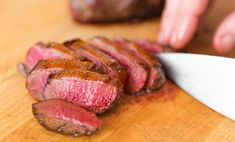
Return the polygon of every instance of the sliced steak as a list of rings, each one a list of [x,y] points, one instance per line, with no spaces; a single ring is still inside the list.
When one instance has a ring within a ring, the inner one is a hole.
[[[102,71],[99,71],[107,74],[114,78],[118,78],[122,81],[121,82],[125,83],[127,74],[126,70],[114,59],[108,55],[94,47],[94,46],[88,44],[79,39],[75,39],[75,40],[68,41],[64,43],[64,44],[77,54],[96,64],[99,69],[102,69]]]
[[[151,53],[159,53],[164,52],[165,48],[164,48],[155,42],[147,40],[136,39],[136,40],[131,41],[134,42],[136,44],[137,44],[143,48],[141,49],[143,49]]]
[[[139,92],[144,86],[147,80],[148,74],[147,68],[144,63],[137,58],[132,55],[124,50],[116,44],[108,39],[101,37],[97,37],[90,39],[88,42],[102,51],[111,56],[119,62],[124,67],[125,67],[128,73],[128,79],[126,83],[126,91],[129,93],[133,94]]]
[[[51,76],[46,87],[44,91],[44,95],[45,99],[55,99],[53,98],[62,99],[68,101],[83,107],[94,113],[98,113],[99,114],[109,109],[120,96],[122,92],[121,84],[118,78],[110,78],[110,76],[89,71],[77,69],[78,70],[63,70],[58,73]]]
[[[41,42],[37,42],[39,43],[34,44],[31,48],[27,53],[25,64],[28,72],[31,70],[32,70],[39,60],[46,59],[56,59],[60,58],[73,59],[77,58],[80,59],[80,57],[73,54],[73,52],[68,49],[61,44],[53,43],[46,44]]]
[[[137,58],[141,60],[146,63],[149,68],[150,72],[149,71],[149,76],[148,80],[146,84],[146,89],[150,90],[155,90],[162,86],[163,85],[165,81],[165,77],[163,69],[161,65],[154,56],[150,53],[149,53],[143,49],[142,48],[140,45],[125,39],[124,39],[120,37],[119,38],[115,38],[114,41],[115,42],[121,46],[119,47],[121,47],[125,50],[131,54],[132,54]]]
[[[68,102],[61,100],[48,100],[42,102],[34,103],[32,106],[32,111],[34,116],[42,126],[49,130],[54,131],[55,131],[62,134],[74,136],[85,135],[89,135],[95,132],[99,129],[101,125],[101,121],[98,119],[96,115],[88,111],[83,108]]]
[[[156,15],[159,14],[163,6],[163,0],[70,0],[70,6],[71,12],[75,20],[81,21],[84,22],[104,22],[117,21],[130,19],[135,18],[142,18],[151,17]]]
[[[178,51],[174,49],[169,46],[163,46],[159,44],[156,42],[148,40],[138,39],[134,39],[136,40],[132,40],[132,43],[133,41],[136,45],[137,44],[143,48],[141,49],[143,49],[148,52],[152,53],[156,53],[169,52],[176,52]]]
[[[48,79],[49,76],[58,72],[61,70],[66,69],[83,69],[90,70],[93,68],[94,64],[90,62],[84,62],[76,60],[62,59],[51,59],[49,60],[40,60],[36,66],[29,74],[27,77],[26,82],[26,87],[31,95],[36,99],[41,101],[45,99],[43,95],[44,90],[47,83]]]

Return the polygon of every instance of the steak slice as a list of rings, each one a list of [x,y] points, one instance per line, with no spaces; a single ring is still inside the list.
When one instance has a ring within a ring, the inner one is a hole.
[[[31,69],[32,70],[39,60],[52,59],[64,58],[69,59],[73,59],[78,58],[76,59],[81,59],[81,58],[77,56],[71,51],[65,47],[61,44],[55,43],[50,43],[46,44],[41,42],[37,42],[39,43],[34,44],[27,53],[26,59],[25,63],[27,71],[28,73]]]
[[[34,116],[42,126],[49,130],[54,131],[55,131],[62,134],[74,136],[85,135],[89,135],[95,132],[99,129],[101,125],[101,121],[98,119],[96,115],[88,111],[83,108],[63,100],[46,100],[46,101],[35,103],[32,106],[32,111]]]
[[[110,78],[110,76],[89,71],[85,70],[77,69],[75,70],[63,70],[58,73],[51,76],[45,89],[44,94],[45,99],[63,99],[67,101],[71,102],[85,108],[90,111],[94,113],[98,113],[99,114],[109,109],[120,96],[122,92],[122,88],[119,79],[115,78]]]
[[[165,77],[163,69],[161,65],[153,55],[149,53],[142,49],[142,47],[135,43],[128,40],[124,39],[120,37],[119,38],[115,38],[114,41],[115,42],[120,45],[123,49],[127,51],[131,54],[132,54],[137,58],[141,60],[146,63],[149,68],[150,72],[149,71],[149,76],[148,80],[146,84],[146,89],[152,90],[156,90],[157,89],[163,85],[165,81]]]
[[[144,86],[147,80],[148,73],[147,68],[143,62],[139,60],[131,54],[127,52],[120,47],[116,44],[108,39],[103,37],[97,37],[90,39],[88,42],[102,51],[109,55],[115,59],[127,70],[128,74],[128,79],[126,83],[126,92],[133,94],[139,92]]]
[[[27,77],[26,82],[26,87],[31,95],[36,99],[41,101],[45,99],[43,95],[44,90],[48,80],[49,76],[58,72],[61,70],[66,69],[76,69],[80,68],[81,69],[90,70],[93,68],[94,64],[90,62],[84,62],[76,60],[62,59],[51,59],[47,60],[40,60],[36,66],[29,74]]]
[[[94,47],[94,46],[88,44],[79,39],[75,39],[75,40],[68,41],[64,43],[65,45],[71,49],[74,53],[79,55],[96,64],[99,69],[102,69],[102,71],[98,71],[105,73],[109,75],[113,78],[119,78],[121,82],[125,83],[127,74],[126,70],[114,59],[108,55]]]
[[[142,47],[142,49],[146,50],[147,52],[154,53],[159,53],[164,52],[169,49],[165,48],[167,47],[163,47],[155,42],[147,40],[138,39],[131,41],[134,42],[136,44],[137,44]]]

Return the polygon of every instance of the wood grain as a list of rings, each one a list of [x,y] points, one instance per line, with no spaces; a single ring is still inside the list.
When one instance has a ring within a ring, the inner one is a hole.
[[[235,141],[235,123],[231,120],[226,118],[206,107],[188,95],[169,81],[161,90],[154,94],[142,97],[124,96],[121,102],[111,111],[100,118],[103,120],[103,126],[100,132],[96,135],[76,138],[64,136],[48,131],[41,127],[33,117],[31,110],[31,104],[36,101],[27,93],[24,85],[25,81],[16,71],[16,64],[23,61],[27,50],[34,43],[39,40],[48,41],[63,41],[71,38],[78,37],[87,38],[96,35],[101,35],[109,37],[118,36],[118,35],[130,38],[142,38],[155,39],[157,31],[159,30],[159,19],[133,24],[127,23],[107,25],[88,25],[78,24],[72,21],[67,10],[67,0],[58,1],[54,0],[47,1],[39,0],[1,0],[0,3],[0,56],[0,124],[0,141],[10,142],[35,141],[65,142],[74,141],[146,141],[154,142],[159,141],[175,142],[178,141],[193,141],[197,142],[206,141],[218,141],[220,142]],[[187,50],[191,52],[210,54],[215,54],[210,48],[211,29],[195,38],[190,44]],[[216,23],[210,21],[217,21],[210,17],[214,14],[208,13],[209,18],[204,25],[206,30],[209,27],[215,27]],[[224,56],[235,57],[234,51]],[[217,13],[221,18],[224,14],[215,10],[211,10]],[[222,10],[226,8],[219,8]]]

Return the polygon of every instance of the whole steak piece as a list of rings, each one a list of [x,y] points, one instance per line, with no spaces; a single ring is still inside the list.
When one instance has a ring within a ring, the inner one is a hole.
[[[49,130],[54,131],[55,131],[62,134],[74,136],[85,135],[89,135],[95,132],[99,129],[101,125],[101,121],[98,119],[96,115],[88,111],[83,108],[68,102],[61,100],[46,100],[46,101],[35,103],[32,106],[32,111],[34,116],[42,126]]]
[[[49,76],[53,74],[57,73],[62,70],[67,69],[80,69],[91,70],[94,66],[95,65],[91,62],[81,61],[77,60],[61,59],[50,59],[48,60],[40,60],[34,69],[30,72],[26,78],[26,87],[31,95],[36,99],[41,101],[44,100],[45,100],[43,93],[45,88],[48,81]]]
[[[69,70],[63,70],[53,75],[48,79],[48,83],[46,86],[43,94],[45,99],[62,99],[73,103],[85,108],[90,111],[94,113],[100,114],[111,108],[118,99],[123,91],[122,84],[118,78],[112,78],[108,75],[98,73],[86,70],[78,69],[71,69]]]
[[[75,20],[85,22],[103,22],[118,21],[136,18],[145,18],[154,16],[158,14],[159,14],[162,9],[164,2],[163,0],[70,0],[70,8],[72,15],[73,16]]]

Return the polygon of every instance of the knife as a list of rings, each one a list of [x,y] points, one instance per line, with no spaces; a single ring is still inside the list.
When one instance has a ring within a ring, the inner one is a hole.
[[[198,100],[207,106],[225,116],[235,121],[235,59],[231,58],[221,57],[206,55],[193,54],[183,53],[161,53],[156,55],[157,57],[162,63],[166,71],[167,76],[181,88]]]

